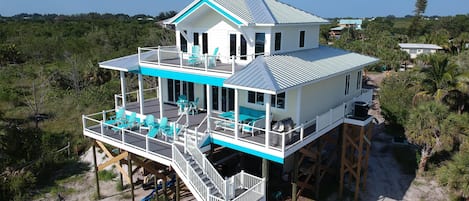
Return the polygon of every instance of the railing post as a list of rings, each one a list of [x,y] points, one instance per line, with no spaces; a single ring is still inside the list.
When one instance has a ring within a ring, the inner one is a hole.
[[[321,121],[320,122],[319,116],[316,116],[316,132],[319,131],[319,125]]]
[[[103,119],[101,120],[105,121],[106,119],[106,114],[105,110],[103,110],[103,114],[102,115]]]
[[[179,55],[180,63],[179,67],[182,68],[183,64],[183,52],[181,51],[179,51]]]
[[[161,58],[160,55],[160,48],[162,47],[158,46],[157,52],[157,56],[158,64],[159,66],[161,64],[160,59]]]
[[[329,112],[329,116],[330,120],[329,118],[329,124],[327,125],[331,125],[333,122],[333,109],[330,109]]]
[[[118,99],[117,95],[114,95],[115,99],[115,109],[119,108],[118,107],[118,100],[116,99]]]
[[[149,150],[149,142],[148,135],[145,135],[146,143],[146,151],[148,154]]]
[[[303,141],[304,135],[304,124],[301,124],[300,133],[300,141]]]
[[[282,144],[281,149],[282,147],[282,152],[285,152],[285,133],[282,133]]]
[[[210,189],[208,188],[206,188],[207,192],[207,199],[205,200],[209,201],[210,199]]]
[[[125,136],[124,131],[125,133],[124,129],[121,129],[121,133],[122,137],[121,135],[122,140],[122,144],[125,144]]]
[[[235,74],[235,58],[236,58],[233,54],[232,59],[232,74]]]
[[[188,134],[186,134],[188,133],[184,134],[184,154],[187,154],[187,146],[188,146],[187,142],[187,138]],[[196,127],[196,131],[197,133],[197,129]]]
[[[103,122],[105,121],[101,121],[100,124],[101,129],[100,127],[101,131],[101,136],[105,135],[104,134],[104,123]]]
[[[230,187],[229,184],[229,180],[225,178],[224,181],[225,188],[222,190],[224,190],[225,200],[230,200],[229,197],[229,191]]]
[[[205,71],[208,71],[208,55],[206,52],[204,55],[204,60],[205,66],[204,64],[205,68]]]
[[[86,128],[86,122],[85,115],[82,115],[82,118],[83,130],[87,129]]]

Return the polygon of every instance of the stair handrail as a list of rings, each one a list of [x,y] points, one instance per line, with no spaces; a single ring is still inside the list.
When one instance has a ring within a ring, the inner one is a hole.
[[[200,197],[208,200],[207,187],[202,180],[195,172],[183,155],[173,143],[172,149],[172,153],[173,163],[177,165],[175,166],[182,172],[184,176],[189,182],[192,187],[196,190]]]
[[[188,138],[188,147],[189,151],[199,165],[202,169],[204,173],[205,173],[215,186],[221,193],[224,198],[227,194],[226,189],[227,181],[222,177],[211,163],[200,150],[199,150],[195,141],[190,138]]]

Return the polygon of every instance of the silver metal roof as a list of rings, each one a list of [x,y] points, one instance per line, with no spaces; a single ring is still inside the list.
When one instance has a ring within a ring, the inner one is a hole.
[[[315,15],[275,0],[207,0],[214,2],[241,19],[242,20],[250,24],[276,24],[299,23],[321,23],[319,24],[329,23],[328,21]],[[171,23],[186,12],[191,12],[190,8],[197,4],[200,0],[196,0],[189,5],[174,17],[164,23]]]
[[[135,71],[139,69],[139,61],[138,54],[132,54],[134,55],[130,55],[110,60],[98,63],[100,67],[103,68],[114,70],[122,71],[126,72]],[[141,59],[148,60],[156,55],[154,51],[149,51],[140,54],[141,58]]]
[[[410,49],[443,49],[443,48],[437,45],[431,44],[427,44],[411,43],[399,43],[399,45],[401,48]]]
[[[278,55],[259,57],[254,61],[249,64],[244,69],[225,80],[224,84],[233,88],[248,89],[256,89],[274,94],[279,93],[288,89],[312,83],[354,70],[369,65],[378,61],[378,59],[372,57],[324,46],[317,48],[288,53],[284,55]]]

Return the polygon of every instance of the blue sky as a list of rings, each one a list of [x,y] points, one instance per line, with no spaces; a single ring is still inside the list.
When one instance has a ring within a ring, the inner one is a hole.
[[[0,0],[0,15],[5,16],[10,16],[21,13],[58,14],[74,14],[94,12],[103,13],[122,13],[131,15],[140,14],[156,15],[162,11],[174,10],[179,11],[193,0]],[[400,16],[411,15],[414,8],[415,0],[281,0],[281,1],[302,9],[322,17],[328,18],[333,17],[361,17],[384,16],[391,15]],[[469,0],[429,0],[428,6],[425,14],[430,16],[435,15],[442,15],[469,14]]]

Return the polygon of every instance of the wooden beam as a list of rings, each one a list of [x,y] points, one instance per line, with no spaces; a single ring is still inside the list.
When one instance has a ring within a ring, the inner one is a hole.
[[[95,174],[96,182],[97,192],[97,196],[98,200],[99,200],[101,196],[100,195],[100,191],[99,180],[98,171],[96,155],[95,145],[93,144],[92,148],[93,154],[94,164]]]
[[[128,152],[124,152],[119,155],[114,157],[107,161],[103,163],[98,166],[99,171],[103,170],[110,165],[115,164],[113,163],[118,163],[121,159],[126,157],[128,156]]]
[[[151,166],[150,164],[146,163],[138,158],[137,157],[133,157],[133,161],[139,165],[140,166],[141,166],[148,171],[153,174],[157,176],[158,178],[162,179],[166,176],[163,174],[159,173],[159,171]]]
[[[114,155],[110,152],[109,151],[105,146],[104,144],[98,141],[95,141],[96,143],[101,149],[105,154],[108,157],[112,159],[113,157],[114,159]],[[132,182],[131,181],[129,177],[127,175],[125,171],[120,164],[116,163],[118,164],[115,164],[117,169],[118,169],[128,183]]]

